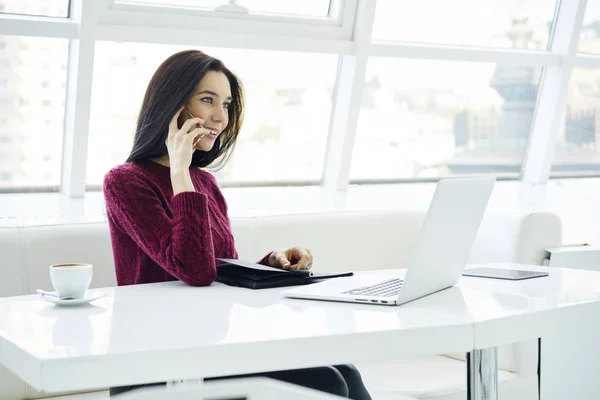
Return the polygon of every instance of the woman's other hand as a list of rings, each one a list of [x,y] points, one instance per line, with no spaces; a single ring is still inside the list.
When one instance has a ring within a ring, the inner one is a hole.
[[[269,257],[269,265],[287,270],[307,270],[311,269],[313,261],[312,253],[310,249],[299,246],[295,246],[285,249],[274,250]]]

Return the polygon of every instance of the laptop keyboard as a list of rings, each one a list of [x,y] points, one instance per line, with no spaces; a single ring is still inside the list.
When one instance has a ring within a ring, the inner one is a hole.
[[[342,292],[342,294],[361,295],[374,296],[389,297],[394,296],[399,294],[403,283],[403,279],[394,278],[373,285],[357,288]]]

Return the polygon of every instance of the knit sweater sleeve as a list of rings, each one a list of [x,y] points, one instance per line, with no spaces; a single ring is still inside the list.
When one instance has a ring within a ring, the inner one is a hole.
[[[157,193],[142,178],[132,173],[115,170],[106,175],[103,188],[107,213],[130,238],[156,263],[177,279],[189,285],[200,286],[212,284],[216,277],[216,271],[213,241],[208,213],[208,200],[205,194],[197,192],[184,192],[176,195],[172,200],[172,215],[168,214]]]

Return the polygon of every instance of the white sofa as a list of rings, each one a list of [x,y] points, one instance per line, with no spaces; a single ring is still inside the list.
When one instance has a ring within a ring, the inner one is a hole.
[[[401,211],[375,211],[371,212],[345,212],[239,218],[231,219],[240,259],[257,260],[271,249],[298,244],[311,248],[315,257],[314,269],[322,271],[378,269],[404,267],[408,262],[424,216],[423,212]],[[107,223],[84,223],[64,225],[0,228],[0,252],[3,256],[0,268],[0,296],[10,296],[34,293],[37,288],[52,290],[47,269],[50,264],[62,262],[85,262],[94,264],[93,287],[115,286],[114,266]],[[358,365],[375,400],[404,399],[408,396],[418,399],[453,400],[465,398],[466,374],[464,355],[439,355],[374,365]],[[470,256],[470,263],[493,262],[512,262],[542,264],[545,248],[561,245],[561,221],[554,213],[540,213],[486,214]],[[502,346],[499,351],[499,389],[501,398],[515,400],[533,400],[538,398],[537,375],[537,346],[535,341]],[[38,393],[7,370],[0,369],[0,400],[14,400],[47,397],[58,395]],[[73,399],[108,399],[106,391],[67,397]]]

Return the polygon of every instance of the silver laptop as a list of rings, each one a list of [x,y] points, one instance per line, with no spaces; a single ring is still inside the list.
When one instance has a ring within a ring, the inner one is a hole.
[[[369,278],[358,275],[353,277],[332,279],[314,284],[296,287],[283,291],[283,296],[291,298],[326,300],[384,305],[399,305],[455,285],[459,280],[468,258],[495,183],[495,177],[475,177],[473,178],[457,178],[443,179],[438,182],[431,204],[423,222],[412,260],[407,269],[404,279],[399,278],[398,271],[390,271],[389,276],[379,276]]]

